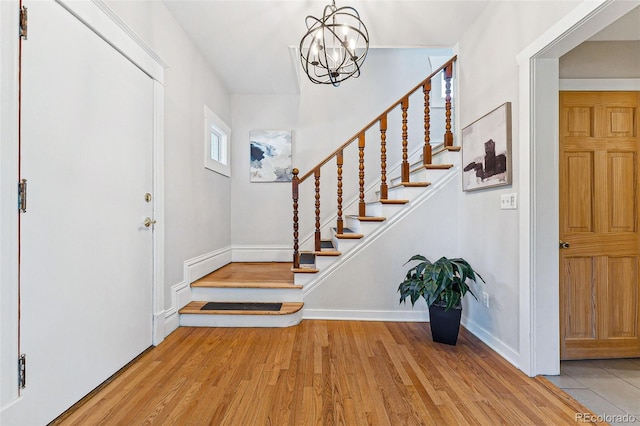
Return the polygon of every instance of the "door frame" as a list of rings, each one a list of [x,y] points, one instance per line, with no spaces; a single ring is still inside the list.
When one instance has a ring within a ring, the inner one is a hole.
[[[0,136],[2,140],[0,147],[0,190],[8,196],[0,198],[0,304],[2,315],[0,333],[0,384],[0,413],[19,400],[17,369],[19,314],[18,296],[19,272],[17,190],[19,167],[18,120],[18,95],[19,41],[17,36],[19,0],[7,0],[0,3]],[[93,0],[89,2],[75,2],[67,0],[53,0],[67,10],[146,74],[153,80],[153,191],[153,213],[155,221],[152,248],[153,263],[152,284],[152,344],[158,345],[165,337],[164,286],[164,70],[168,65],[121,19],[110,8],[103,0]]]
[[[519,368],[530,376],[545,374],[560,374],[559,262],[558,255],[559,219],[559,104],[558,100],[559,82],[559,58],[569,51],[637,6],[639,3],[611,0],[579,3],[574,10],[516,56],[519,69],[519,141],[521,148],[519,158],[519,172],[521,208],[519,212],[520,230],[519,238],[520,326]]]

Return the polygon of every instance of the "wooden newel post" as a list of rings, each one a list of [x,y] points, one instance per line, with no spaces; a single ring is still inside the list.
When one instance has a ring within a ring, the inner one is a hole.
[[[342,234],[344,231],[342,204],[343,199],[342,198],[343,192],[342,188],[343,184],[342,182],[343,164],[343,151],[341,150],[336,154],[337,164],[337,217],[336,230],[337,234]]]
[[[451,63],[444,69],[445,91],[445,116],[446,118],[445,123],[444,146],[446,147],[453,146],[453,135],[451,131],[451,81],[453,74],[453,63]]]
[[[423,164],[428,165],[432,163],[432,147],[430,143],[430,102],[431,80],[429,80],[423,85],[424,101],[424,136],[423,159]]]
[[[298,175],[300,171],[296,168],[293,169],[292,188],[293,210],[293,268],[300,268],[299,247],[299,221],[298,217],[299,181]]]
[[[319,167],[314,171],[315,185],[315,220],[314,251],[321,251],[321,243],[320,220],[320,169]]]
[[[381,200],[386,200],[388,197],[388,186],[386,180],[387,179],[386,172],[387,161],[386,148],[386,142],[387,120],[387,116],[386,114],[380,118],[381,147],[381,174],[380,197]]]
[[[401,174],[401,178],[402,182],[409,182],[410,178],[409,177],[410,174],[408,158],[408,150],[407,113],[409,105],[409,98],[405,97],[402,101],[401,105],[402,115],[402,157]]]

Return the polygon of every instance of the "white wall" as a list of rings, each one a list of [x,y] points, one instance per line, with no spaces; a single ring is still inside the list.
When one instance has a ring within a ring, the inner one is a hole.
[[[233,167],[232,190],[232,240],[235,248],[241,250],[247,246],[280,247],[290,248],[292,243],[292,212],[291,185],[287,183],[249,183],[249,132],[254,129],[293,129],[293,166],[299,168],[301,176],[357,132],[408,91],[430,74],[429,55],[449,55],[449,49],[371,49],[358,79],[345,80],[338,89],[328,85],[313,85],[303,73],[300,95],[232,95],[233,132],[232,139],[232,163]],[[377,124],[367,141],[367,166],[379,173],[379,134]],[[330,208],[335,198],[335,188],[329,167],[323,174],[322,190],[332,201],[323,201],[323,217],[336,212]],[[399,129],[401,125],[399,113],[389,117],[388,145],[399,147]],[[301,217],[301,237],[312,231],[312,219]],[[421,100],[410,105],[410,114],[423,115],[424,107]],[[421,130],[419,134],[410,135],[413,148],[425,139]],[[345,169],[345,177],[357,169],[357,163],[350,163]],[[442,140],[442,129],[434,125],[434,140]],[[313,178],[303,183],[306,195],[313,187]],[[309,211],[313,199],[307,197],[305,205]],[[437,97],[440,88],[436,85],[434,92]],[[395,155],[390,152],[390,164]]]
[[[372,234],[363,242],[366,246],[325,278],[321,284],[314,287],[304,298],[305,307],[304,318],[355,319],[359,320],[428,321],[427,303],[421,298],[413,308],[409,299],[404,305],[399,303],[398,286],[405,276],[408,269],[417,263],[405,264],[414,254],[421,254],[434,261],[442,256],[457,257],[459,252],[458,205],[459,201],[458,192],[461,186],[460,174],[456,173],[439,188],[429,197],[379,235]],[[469,296],[463,300],[463,312],[476,302]],[[405,205],[405,210],[414,207]]]
[[[560,78],[596,78],[600,79],[605,78],[640,78],[640,40],[631,40],[629,41],[589,41],[581,44],[560,58]]]
[[[519,193],[518,160],[520,151],[518,119],[519,111],[517,54],[576,6],[580,2],[496,2],[489,5],[460,40],[458,52],[459,116],[460,126],[464,127],[505,102],[512,102],[512,157],[514,161],[513,185],[504,187],[461,194],[461,212],[460,216],[461,254],[487,279],[487,291],[490,296],[490,309],[473,303],[467,312],[470,328],[478,334],[489,337],[494,347],[498,345],[504,348],[502,354],[518,365],[520,348],[519,321],[520,317],[519,300],[519,220],[517,211],[499,209],[501,193]]]
[[[203,105],[207,105],[224,121],[231,127],[230,96],[218,78],[168,11],[162,2],[108,1],[110,7],[168,64],[165,74],[164,140],[165,174],[165,308],[171,307],[170,287],[183,281],[183,265],[186,260],[227,247],[231,246],[230,217],[230,179],[204,168],[204,128]]]

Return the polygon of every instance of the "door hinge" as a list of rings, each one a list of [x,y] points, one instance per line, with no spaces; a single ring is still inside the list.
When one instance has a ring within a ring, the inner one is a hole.
[[[24,389],[26,386],[26,354],[22,354],[19,356],[18,363],[18,369],[19,377],[18,377],[20,389]]]
[[[24,213],[26,213],[27,205],[27,181],[26,179],[22,179],[20,183],[19,181],[18,188],[18,206],[20,211]]]
[[[28,30],[28,17],[27,10],[26,6],[22,6],[20,10],[19,35],[23,40],[27,40]]]

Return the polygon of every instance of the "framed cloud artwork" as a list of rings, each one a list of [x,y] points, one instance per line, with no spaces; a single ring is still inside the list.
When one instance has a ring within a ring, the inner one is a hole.
[[[507,102],[469,125],[462,130],[462,154],[463,176],[463,191],[470,191],[511,184],[512,180],[511,139],[511,103]]]
[[[292,132],[289,130],[250,130],[250,182],[291,182],[292,178]]]

